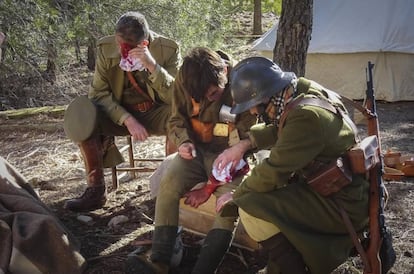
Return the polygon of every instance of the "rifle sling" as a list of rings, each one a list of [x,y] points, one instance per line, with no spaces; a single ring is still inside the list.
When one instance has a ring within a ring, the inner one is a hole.
[[[369,262],[367,254],[364,249],[356,232],[348,215],[345,211],[343,207],[338,203],[336,199],[332,198],[331,200],[333,201],[336,206],[349,233],[351,237],[353,243],[358,252],[359,253],[364,266],[364,273],[371,273],[371,265]]]
[[[346,113],[338,107],[336,107],[326,100],[314,97],[310,97],[306,98],[303,98],[293,101],[287,105],[280,119],[278,127],[278,135],[280,135],[282,129],[285,121],[289,112],[289,111],[293,109],[299,105],[307,105],[316,106],[327,110],[335,114],[339,114],[353,130],[355,138],[355,142],[358,142],[357,136],[358,131],[356,126],[354,123]]]
[[[337,94],[334,92],[330,90],[326,89],[323,90],[328,94],[329,99],[336,95],[337,96],[339,96],[339,99],[346,102],[350,104],[363,114],[367,119],[375,118],[376,116],[376,114],[374,114],[367,108],[362,105],[357,103],[351,99],[347,97]]]

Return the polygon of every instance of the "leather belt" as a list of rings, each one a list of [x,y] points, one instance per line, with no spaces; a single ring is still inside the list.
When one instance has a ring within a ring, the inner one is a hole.
[[[139,112],[144,113],[152,109],[154,105],[155,104],[151,101],[145,101],[145,102],[134,104],[126,104],[126,108],[129,110]]]

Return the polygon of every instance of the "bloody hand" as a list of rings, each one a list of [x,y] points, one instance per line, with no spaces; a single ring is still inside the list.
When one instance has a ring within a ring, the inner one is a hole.
[[[196,208],[207,201],[211,195],[219,185],[220,184],[211,183],[207,183],[203,188],[194,190],[188,192],[183,196],[187,199],[183,202],[195,208]]]

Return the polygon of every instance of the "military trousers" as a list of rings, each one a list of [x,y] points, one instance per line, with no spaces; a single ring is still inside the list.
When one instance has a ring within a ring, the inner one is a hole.
[[[171,161],[169,166],[161,180],[159,190],[157,195],[155,213],[155,226],[177,226],[179,219],[179,202],[183,195],[199,183],[207,181],[212,169],[212,165],[218,154],[201,149],[196,146],[197,150],[197,157],[191,160],[182,159],[178,154]],[[217,213],[212,229],[223,229],[233,231],[236,222],[238,218],[237,210],[232,214],[226,214],[226,216],[221,216],[221,214]],[[236,178],[231,182],[217,188],[213,194],[218,198],[225,193],[229,192],[235,188],[242,180],[242,176]]]
[[[112,121],[103,109],[99,106],[93,103],[90,99],[85,96],[80,96],[71,103],[65,113],[64,128],[67,135],[70,139],[77,143],[83,142],[92,136],[102,136],[104,148],[104,167],[112,167],[124,161],[122,156],[114,144],[112,136],[125,136],[130,134],[126,126],[118,124]],[[171,106],[163,104],[155,104],[152,108],[146,112],[132,111],[130,112],[146,129],[150,135],[166,135],[166,124],[169,118],[171,111]],[[109,135],[109,139],[104,137]]]
[[[80,96],[71,103],[65,113],[64,125],[65,131],[69,138],[78,143],[87,139],[93,135],[114,136],[124,136],[129,134],[128,130],[124,125],[120,125],[111,120],[104,110],[100,106],[95,104],[85,96]],[[170,116],[171,108],[169,105],[155,103],[151,109],[146,112],[132,111],[129,113],[133,116],[145,127],[150,135],[166,135],[166,124]]]
[[[132,111],[131,114],[133,116],[144,126],[150,135],[166,135],[166,125],[170,115],[171,109],[169,105],[155,105],[150,111],[144,112]],[[130,135],[126,127],[122,125],[122,126],[115,123],[102,111],[98,111],[97,120],[97,125],[95,133],[106,136],[121,136]]]

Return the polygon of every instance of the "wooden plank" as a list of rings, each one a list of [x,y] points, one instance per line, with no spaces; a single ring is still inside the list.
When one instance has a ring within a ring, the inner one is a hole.
[[[205,236],[211,228],[213,224],[215,216],[215,206],[216,198],[212,195],[208,201],[197,208],[194,208],[188,205],[184,204],[184,198],[180,200],[179,221],[180,225],[186,230],[199,235]],[[260,248],[259,244],[249,237],[244,228],[241,222],[239,222],[236,229],[233,244],[235,246],[252,251]]]

